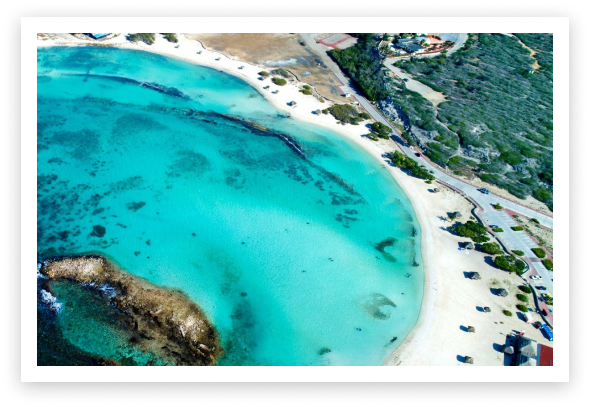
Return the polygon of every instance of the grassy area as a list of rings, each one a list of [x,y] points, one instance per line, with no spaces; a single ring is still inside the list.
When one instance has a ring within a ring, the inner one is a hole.
[[[519,226],[513,226],[510,228],[514,231],[523,231],[523,227]]]
[[[546,252],[541,248],[532,248],[533,253],[539,258],[541,258],[541,259],[546,257]]]
[[[512,250],[513,253],[519,256],[524,256],[524,252],[520,250]]]
[[[548,259],[544,260],[542,260],[542,263],[548,270],[553,271],[553,264],[552,260]]]
[[[504,232],[502,228],[492,228],[493,231],[497,233],[501,233]]]

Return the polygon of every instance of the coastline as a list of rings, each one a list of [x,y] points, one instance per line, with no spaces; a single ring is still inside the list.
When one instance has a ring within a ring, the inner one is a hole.
[[[478,345],[468,343],[472,339],[456,333],[457,321],[471,318],[478,327],[479,335],[486,334],[479,324],[491,317],[501,318],[500,308],[493,315],[475,312],[475,306],[467,310],[465,305],[477,300],[456,301],[453,295],[455,290],[465,290],[472,283],[462,277],[463,270],[485,270],[490,276],[499,272],[484,262],[483,253],[473,252],[470,257],[456,251],[456,245],[463,240],[441,229],[447,226],[439,217],[449,211],[461,210],[465,214],[469,212],[466,200],[448,189],[437,185],[442,191],[437,194],[429,192],[430,186],[421,180],[408,176],[399,169],[385,163],[382,155],[397,148],[392,140],[373,141],[361,136],[367,132],[364,126],[339,125],[331,115],[314,115],[312,111],[330,106],[330,102],[322,103],[313,96],[306,96],[299,92],[304,83],[298,81],[290,82],[284,86],[276,86],[268,79],[260,81],[257,73],[261,70],[269,69],[231,58],[219,53],[205,49],[199,42],[187,39],[180,34],[178,44],[170,43],[158,35],[154,44],[149,46],[143,43],[135,44],[116,38],[101,42],[80,40],[73,37],[66,42],[60,39],[38,40],[38,47],[53,46],[109,46],[155,53],[215,69],[241,78],[252,86],[276,108],[287,113],[295,119],[328,128],[360,146],[385,167],[410,200],[422,233],[422,257],[424,265],[424,289],[419,317],[413,328],[398,346],[383,363],[387,365],[457,365],[456,347],[466,348]],[[478,360],[475,364],[496,364],[496,351],[478,349]],[[483,283],[475,289],[480,291],[475,297],[490,295]],[[436,345],[443,346],[445,341],[449,343],[446,354],[442,355]],[[286,104],[291,101],[297,101],[297,108],[291,108]],[[279,88],[279,94],[270,93]],[[269,84],[270,90],[262,89]],[[454,279],[447,285],[449,278]],[[460,278],[454,278],[460,273]]]

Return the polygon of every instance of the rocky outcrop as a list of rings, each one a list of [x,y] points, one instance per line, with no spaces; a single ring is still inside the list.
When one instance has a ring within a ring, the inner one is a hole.
[[[135,345],[159,354],[165,359],[176,365],[213,365],[224,352],[220,344],[219,336],[198,306],[180,291],[159,287],[120,269],[103,257],[95,256],[82,256],[45,261],[39,272],[49,279],[46,284],[47,289],[51,290],[51,282],[63,279],[82,284],[119,310],[123,322],[135,333],[134,338]],[[110,287],[109,295],[104,295],[104,287]]]

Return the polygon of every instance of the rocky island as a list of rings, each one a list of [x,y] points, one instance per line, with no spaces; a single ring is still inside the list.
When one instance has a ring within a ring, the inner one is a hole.
[[[130,340],[136,346],[176,365],[215,365],[217,360],[224,352],[220,344],[219,336],[200,308],[181,291],[159,287],[120,269],[103,257],[97,256],[81,256],[44,261],[39,273],[46,277],[45,289],[51,292],[52,283],[65,280],[81,285],[116,309],[116,314],[131,333]]]

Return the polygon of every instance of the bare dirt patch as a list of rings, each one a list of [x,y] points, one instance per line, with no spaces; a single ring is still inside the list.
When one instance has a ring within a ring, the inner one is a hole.
[[[339,102],[348,102],[338,87],[340,83],[330,70],[319,65],[316,60],[320,57],[306,44],[301,46],[302,38],[295,34],[261,34],[252,33],[248,34],[185,34],[188,38],[199,41],[207,48],[244,61],[272,68],[283,68],[294,74],[299,80],[315,87],[319,94],[328,99]]]

